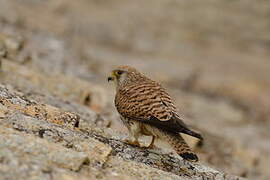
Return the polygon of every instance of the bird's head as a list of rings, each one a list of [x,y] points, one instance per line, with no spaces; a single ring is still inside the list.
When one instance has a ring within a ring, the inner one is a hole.
[[[108,78],[108,82],[111,81],[113,81],[117,89],[120,86],[122,86],[135,81],[139,80],[139,79],[144,76],[138,72],[135,68],[128,66],[119,66],[113,70]]]

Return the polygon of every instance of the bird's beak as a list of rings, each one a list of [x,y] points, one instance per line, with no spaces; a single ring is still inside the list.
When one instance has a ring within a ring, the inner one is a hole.
[[[108,82],[113,80],[113,77],[109,76],[111,77],[108,77],[107,81],[108,79]]]
[[[111,72],[111,73],[107,79],[109,81],[107,82],[114,81],[116,77],[114,73],[115,72]]]

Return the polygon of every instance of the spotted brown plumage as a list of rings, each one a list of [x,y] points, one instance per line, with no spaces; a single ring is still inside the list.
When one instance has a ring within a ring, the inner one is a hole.
[[[198,159],[195,153],[193,153],[179,133],[183,133],[202,139],[201,135],[189,129],[181,119],[177,112],[177,110],[170,96],[160,84],[150,79],[136,70],[137,69],[127,66],[121,66],[113,70],[110,77],[107,79],[114,81],[116,88],[115,105],[120,115],[122,120],[129,130],[130,136],[127,141],[131,144],[139,145],[138,138],[141,135],[149,135],[153,136],[151,147],[153,145],[155,138],[160,138],[169,142],[179,155],[186,159],[190,160],[197,161]]]

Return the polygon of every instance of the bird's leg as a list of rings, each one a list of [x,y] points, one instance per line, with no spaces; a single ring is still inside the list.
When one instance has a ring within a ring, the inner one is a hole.
[[[140,143],[139,143],[138,139],[131,135],[128,136],[130,137],[125,138],[124,141],[126,143],[133,146],[137,146],[140,147]]]
[[[124,142],[126,142],[128,144],[135,146],[141,147],[140,143],[139,143],[138,139],[140,135],[140,127],[138,122],[131,121],[130,123],[129,121],[129,128],[128,126],[129,132],[129,137],[124,140]]]
[[[155,136],[152,136],[152,139],[150,145],[146,148],[155,149],[156,148],[154,144],[155,138]]]

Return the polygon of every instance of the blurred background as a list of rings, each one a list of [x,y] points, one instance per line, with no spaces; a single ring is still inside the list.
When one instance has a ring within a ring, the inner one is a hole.
[[[153,79],[162,83],[172,96],[188,124],[202,133],[207,141],[202,145],[194,146],[195,150],[199,155],[202,163],[233,174],[251,179],[270,179],[269,165],[270,159],[270,60],[270,2],[266,0],[203,0],[150,0],[146,1],[142,0],[131,1],[119,0],[0,0],[0,55],[8,60],[3,65],[3,70],[11,74],[3,80],[20,88],[35,88],[55,94],[66,100],[75,100],[99,113],[102,120],[98,125],[105,128],[126,132],[118,121],[118,116],[113,105],[114,88],[106,82],[106,78],[111,69],[118,65],[132,65]]]

